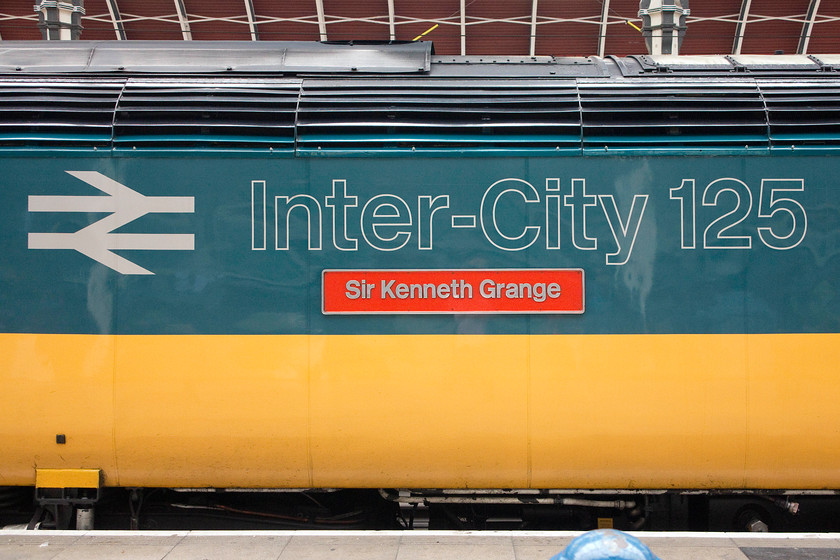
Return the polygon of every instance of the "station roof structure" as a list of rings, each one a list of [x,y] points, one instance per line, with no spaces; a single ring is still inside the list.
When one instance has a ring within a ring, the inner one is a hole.
[[[542,55],[569,56],[645,54],[647,50],[640,30],[639,0],[163,0],[85,0],[81,40],[174,40],[333,41],[410,41],[425,33],[422,39],[433,41],[437,55]],[[679,54],[803,54],[840,52],[840,0],[692,0],[687,21],[687,33]],[[41,40],[34,0],[2,0],[0,7],[0,40]]]

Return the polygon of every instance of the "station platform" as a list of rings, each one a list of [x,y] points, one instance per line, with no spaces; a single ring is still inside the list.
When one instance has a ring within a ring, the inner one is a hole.
[[[110,531],[45,531],[1,530],[0,535],[0,560],[311,560],[429,560],[433,559],[482,560],[547,560],[564,549],[579,532],[570,532],[326,531],[276,531],[254,532],[163,531],[147,532]],[[661,532],[637,532],[632,534],[641,540],[662,560],[819,560],[840,559],[840,534],[665,533]]]

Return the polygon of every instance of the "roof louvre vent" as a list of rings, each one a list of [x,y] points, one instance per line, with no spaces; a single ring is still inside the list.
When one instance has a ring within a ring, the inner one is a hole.
[[[299,82],[261,84],[263,83],[200,82],[192,81],[182,83],[141,81],[129,81],[120,99],[115,118],[115,147],[131,146],[229,148],[270,148],[292,151],[294,146],[294,125],[296,105],[300,87]]]
[[[833,82],[776,82],[762,83],[761,88],[768,110],[771,141],[774,147],[790,149],[791,146],[814,148],[840,146],[840,84]]]
[[[728,83],[675,81],[653,84],[636,81],[627,83],[580,83],[583,116],[584,148],[627,147],[642,150],[700,148],[712,150],[729,147],[768,147],[766,115],[764,105],[755,83],[750,81]]]
[[[106,146],[110,143],[113,111],[122,87],[122,83],[91,83],[43,81],[0,82],[0,146],[28,145]]]
[[[561,150],[580,150],[580,118],[577,91],[573,80],[540,81],[424,80],[389,80],[305,81],[298,114],[298,152],[355,153],[368,150],[387,151],[432,151],[436,149],[528,151]]]

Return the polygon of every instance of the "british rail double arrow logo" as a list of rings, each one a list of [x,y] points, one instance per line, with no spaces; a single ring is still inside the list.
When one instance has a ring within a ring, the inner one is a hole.
[[[98,172],[88,171],[65,171],[70,175],[104,192],[109,196],[28,196],[28,208],[30,212],[61,212],[110,213],[107,216],[73,233],[28,233],[28,249],[64,249],[75,250],[123,275],[150,275],[154,273],[113,252],[119,250],[194,250],[194,234],[182,234],[113,233],[115,230],[149,213],[194,213],[194,197],[145,196],[118,182]]]

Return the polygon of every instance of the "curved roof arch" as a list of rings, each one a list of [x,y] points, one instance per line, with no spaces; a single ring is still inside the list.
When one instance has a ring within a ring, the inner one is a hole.
[[[389,40],[411,40],[419,36],[434,42],[437,55],[545,55],[568,56],[645,54],[638,0],[426,0],[419,2],[404,0],[194,0],[85,0],[82,40],[310,40],[314,41]],[[681,54],[799,54],[837,52],[840,41],[840,2],[821,0],[697,0],[693,2]],[[42,38],[32,0],[4,0],[0,13],[0,40],[38,40]]]

